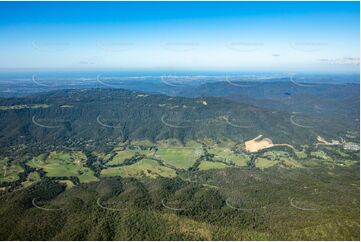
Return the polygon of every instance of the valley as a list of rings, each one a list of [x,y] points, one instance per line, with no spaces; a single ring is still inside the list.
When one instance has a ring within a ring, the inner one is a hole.
[[[39,96],[1,100],[0,128],[7,131],[0,136],[1,150],[1,217],[16,220],[1,219],[0,238],[14,240],[46,238],[64,240],[82,239],[139,240],[160,239],[261,240],[304,239],[358,239],[359,185],[359,159],[358,133],[340,125],[328,126],[312,115],[297,116],[297,126],[292,121],[292,114],[285,111],[275,111],[214,97],[188,98],[145,94],[124,90],[102,89],[52,91]],[[94,232],[74,227],[73,223],[86,224],[96,220]],[[35,225],[28,222],[35,217],[40,223]],[[25,225],[32,230],[27,233],[22,232]],[[82,222],[70,218],[83,218]]]

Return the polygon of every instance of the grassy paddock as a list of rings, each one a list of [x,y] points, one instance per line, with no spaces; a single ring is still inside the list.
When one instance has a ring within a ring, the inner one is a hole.
[[[59,152],[55,151],[50,153],[46,160],[44,155],[40,155],[34,158],[29,162],[29,166],[36,168],[41,168],[45,171],[47,176],[52,177],[60,177],[65,176],[67,177],[74,176],[79,178],[80,182],[85,183],[98,180],[94,175],[94,172],[89,169],[91,168],[85,167],[86,157],[83,153],[78,151],[74,152]]]
[[[149,159],[144,159],[134,164],[128,166],[116,167],[102,170],[101,175],[104,176],[112,176],[135,177],[142,177],[146,176],[148,177],[155,178],[159,176],[168,177],[174,177],[176,176],[176,172],[172,169],[164,166],[159,165],[157,161]]]

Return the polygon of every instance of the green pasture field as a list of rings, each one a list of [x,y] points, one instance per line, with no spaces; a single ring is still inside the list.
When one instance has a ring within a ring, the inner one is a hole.
[[[256,167],[259,168],[263,169],[271,167],[277,164],[278,162],[279,164],[279,160],[274,159],[274,160],[266,158],[260,157],[258,157],[255,162],[256,163]]]
[[[110,165],[119,165],[123,163],[126,159],[129,159],[136,155],[136,152],[133,150],[123,150],[121,151],[116,151],[116,155],[110,160],[105,164]]]
[[[0,159],[0,170],[1,168],[0,177],[0,182],[11,182],[15,181],[19,179],[19,173],[23,172],[23,168],[18,164],[14,161],[11,161],[7,158],[2,158],[4,159]]]
[[[123,164],[126,159],[129,159],[137,155],[153,156],[154,152],[153,150],[143,150],[139,148],[135,147],[131,147],[133,148],[121,148],[123,149],[117,148],[113,150],[116,152],[116,155],[112,158],[105,164],[109,165],[118,165]]]
[[[101,171],[101,175],[104,176],[111,176],[134,177],[141,177],[146,176],[151,178],[155,178],[159,176],[168,177],[174,177],[176,176],[176,172],[172,169],[164,166],[159,165],[157,161],[149,159],[143,159],[138,162],[134,164],[128,166],[124,166],[105,169]]]
[[[231,150],[228,148],[214,147],[216,148],[212,148],[208,149],[208,152],[215,155],[214,159],[229,163],[232,161],[236,166],[247,166],[247,162],[250,158],[248,155],[244,154],[236,154]]]
[[[173,143],[170,141],[162,141],[158,143],[158,149],[156,153],[156,158],[160,159],[166,163],[180,169],[187,169],[192,166],[195,162],[203,153],[202,147],[200,143],[194,142],[189,142],[184,146],[179,143]]]
[[[36,182],[40,181],[41,180],[40,175],[36,172],[33,172],[29,173],[27,178],[26,181],[22,182],[22,186],[25,187],[27,187],[31,185]]]
[[[99,180],[94,176],[94,172],[90,170],[90,168],[85,167],[86,156],[82,152],[76,151],[78,152],[59,152],[55,151],[50,153],[46,160],[44,159],[44,155],[42,155],[35,157],[29,162],[29,166],[36,168],[41,168],[45,171],[47,176],[52,177],[58,177],[67,176],[65,177],[75,176],[79,178],[80,182],[85,183],[94,181]]]
[[[203,160],[199,166],[199,170],[204,170],[217,169],[221,169],[229,167],[226,164],[218,162],[204,161]]]

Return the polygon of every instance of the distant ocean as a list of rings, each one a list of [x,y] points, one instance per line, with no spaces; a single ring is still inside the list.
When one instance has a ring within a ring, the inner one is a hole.
[[[16,71],[0,72],[0,81],[5,81],[20,79],[30,79],[35,75],[44,79],[71,78],[79,79],[80,78],[95,78],[99,75],[109,77],[149,77],[172,76],[199,76],[206,77],[206,76],[223,78],[227,75],[231,77],[255,77],[255,80],[250,79],[249,81],[288,81],[288,77],[292,75],[303,82],[318,83],[340,84],[343,83],[360,83],[360,75],[357,73],[344,73],[334,74],[312,73],[303,73],[295,74],[271,72],[238,72],[234,71],[228,72],[213,71],[215,72],[205,71],[175,71],[171,70],[159,71],[122,71],[100,70],[91,70],[87,71]],[[264,80],[261,79],[265,76]]]

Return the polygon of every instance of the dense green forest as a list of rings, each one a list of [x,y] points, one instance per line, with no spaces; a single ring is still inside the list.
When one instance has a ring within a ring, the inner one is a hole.
[[[358,185],[359,179],[351,170],[339,168],[332,171],[339,175],[330,177],[322,168],[313,171],[293,170],[280,170],[276,168],[260,172],[231,169],[186,174],[198,182],[188,182],[178,178],[137,179],[129,178],[107,178],[97,182],[77,186],[64,192],[65,187],[57,182],[45,179],[28,188],[1,196],[1,224],[0,237],[4,240],[172,240],[351,240],[359,240],[359,192]],[[295,208],[290,205],[290,199],[300,207],[304,207],[310,211]],[[31,204],[35,197],[38,206],[46,209],[39,209]],[[351,168],[359,169],[358,165]]]
[[[59,90],[27,97],[0,99],[0,163],[1,167],[0,188],[0,239],[5,240],[359,240],[359,191],[359,141],[358,122],[336,118],[326,118],[320,114],[283,111],[261,107],[219,97],[174,97],[117,89],[81,89],[77,90]]]

